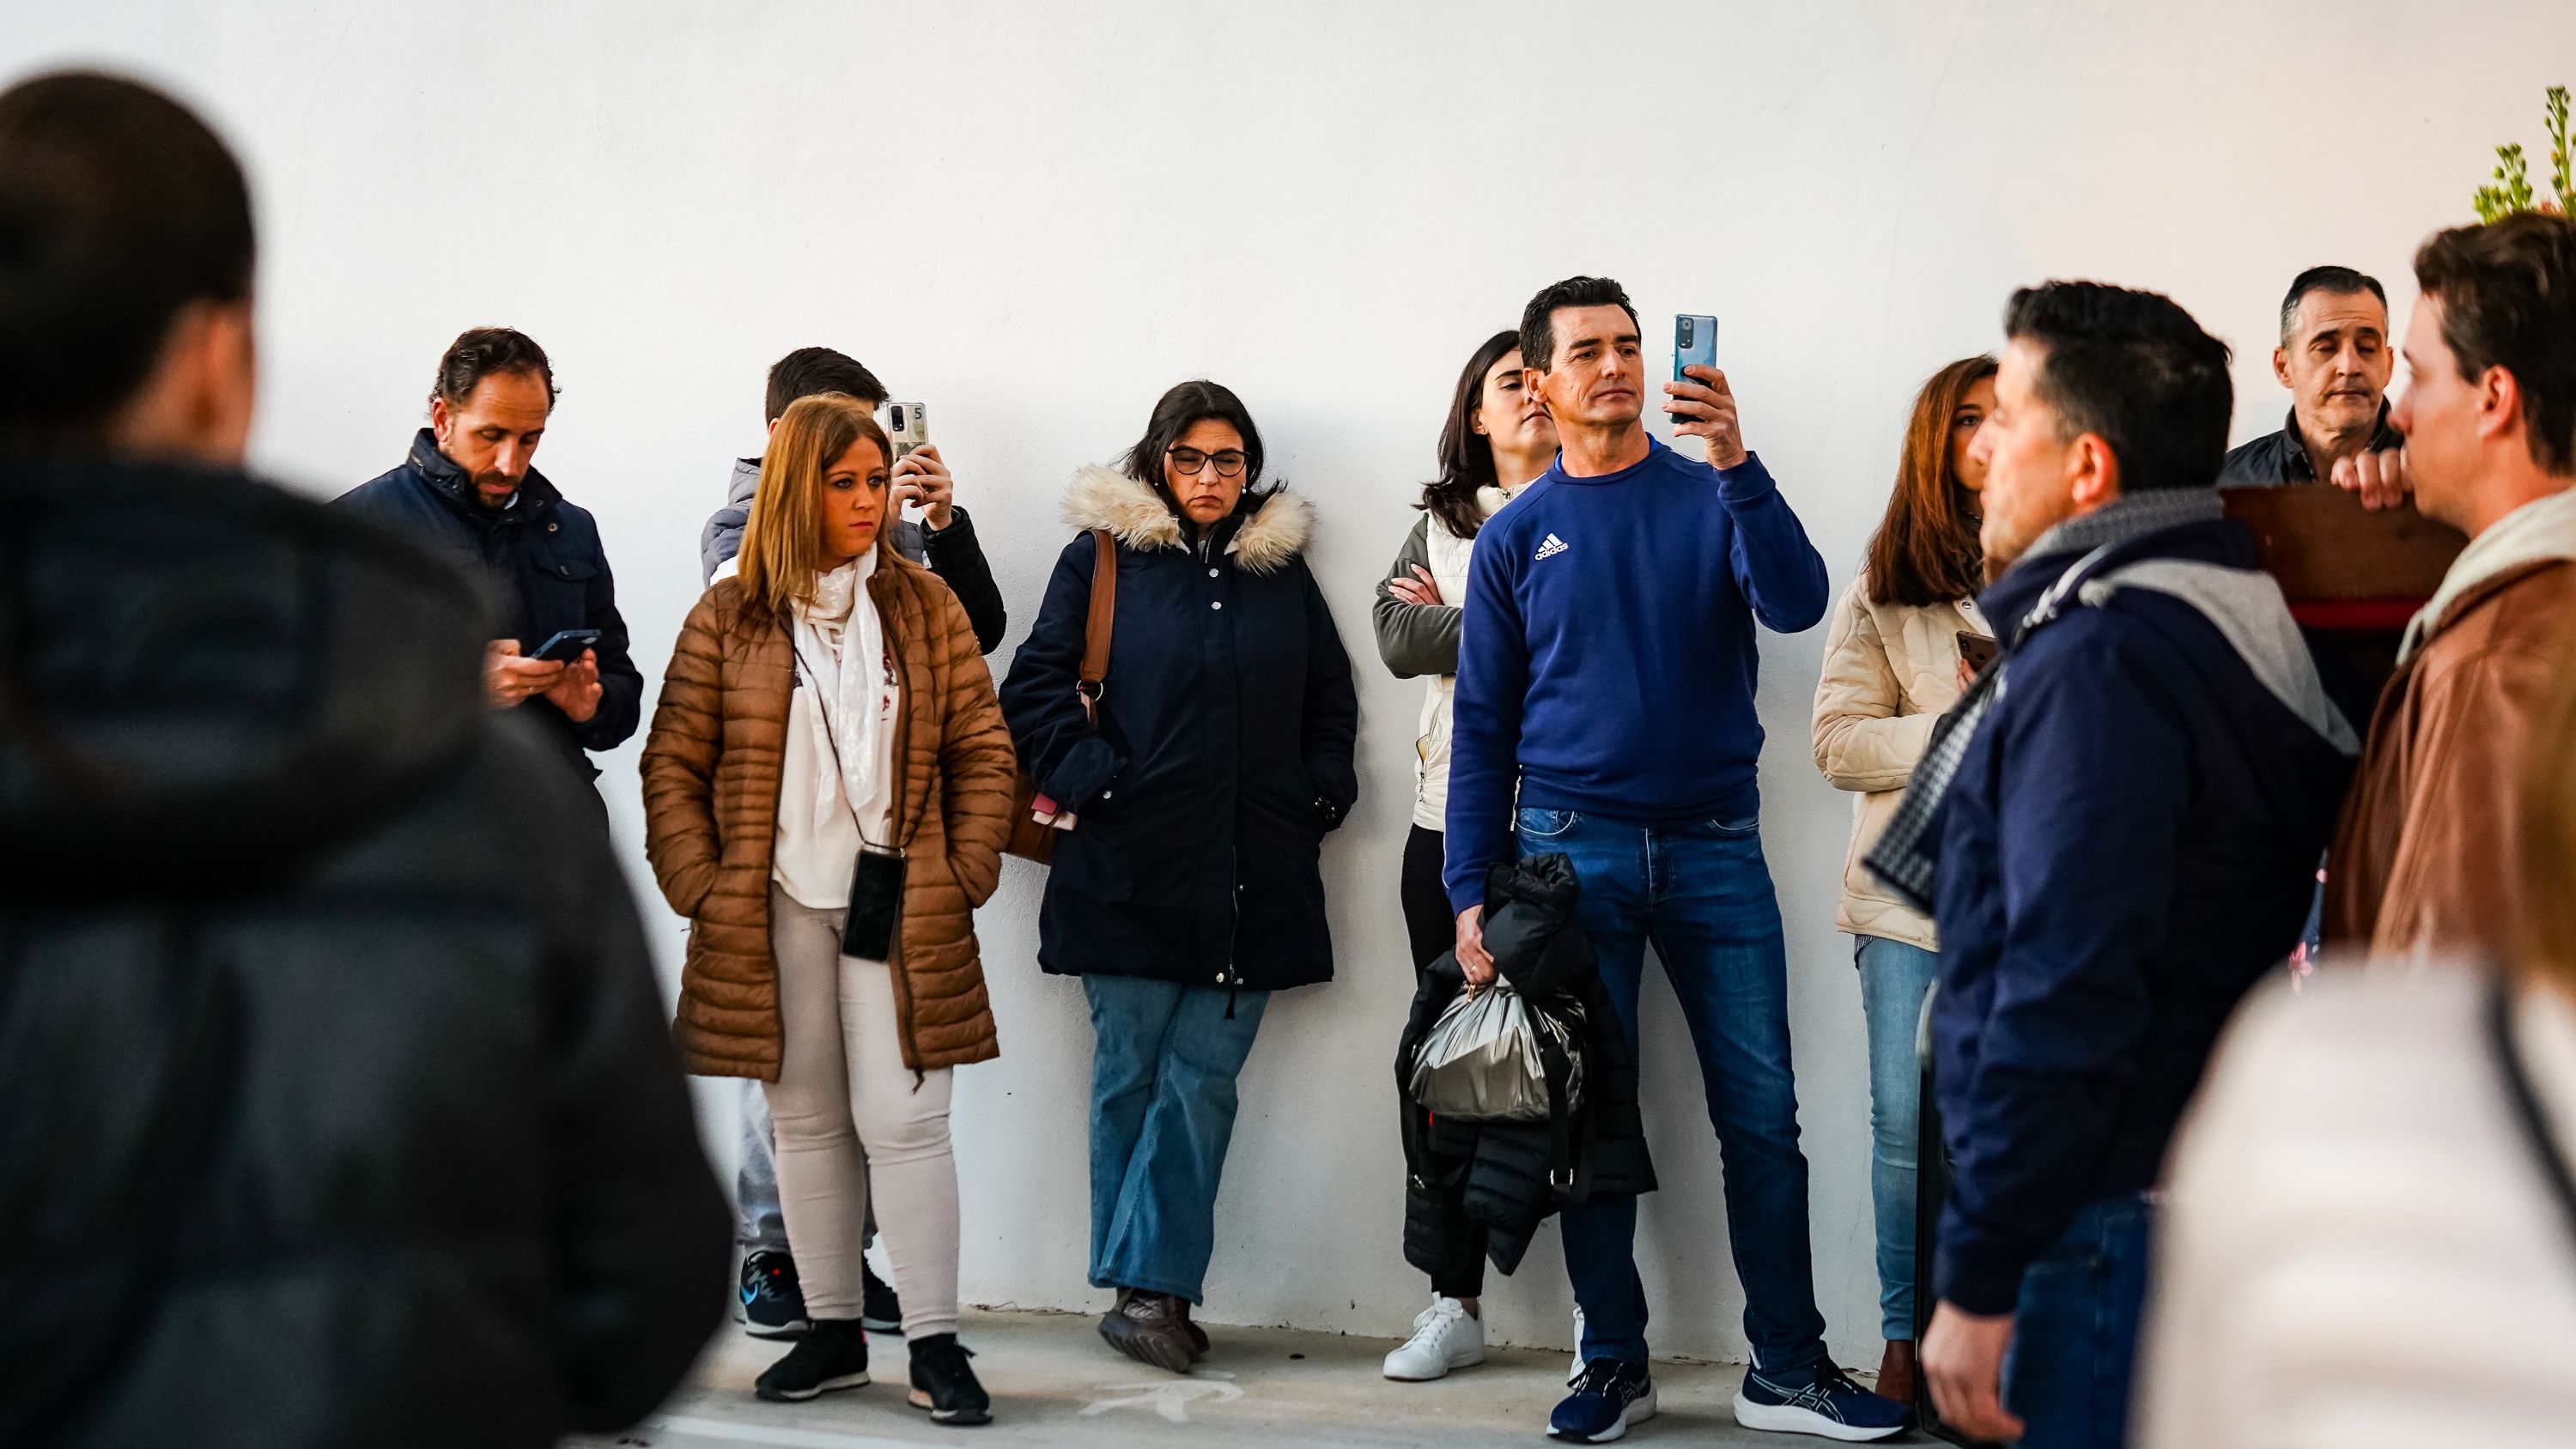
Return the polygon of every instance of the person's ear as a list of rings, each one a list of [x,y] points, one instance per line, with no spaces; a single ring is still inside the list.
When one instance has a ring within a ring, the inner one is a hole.
[[[201,300],[184,305],[172,319],[150,373],[107,426],[107,443],[112,452],[126,457],[173,458],[225,467],[238,467],[243,462],[255,406],[257,374],[252,302],[247,298],[234,301]]]
[[[1471,432],[1477,435],[1485,435],[1488,430],[1482,418],[1481,406],[1471,409],[1470,422]]]
[[[434,396],[431,403],[430,421],[435,441],[443,447],[448,440],[453,416],[445,396]]]
[[[2273,366],[2276,379],[2285,389],[2293,385],[2288,366],[2289,352],[2285,344],[2275,348],[2272,355]]]
[[[765,431],[768,434],[773,435],[781,420],[780,418],[772,418],[768,420]]]
[[[2114,502],[2121,496],[2118,462],[2108,442],[2099,435],[2089,432],[2079,436],[2068,450],[2068,478],[2070,497],[2078,513],[2089,512]]]
[[[2502,440],[2508,438],[2521,421],[2523,412],[2518,381],[2503,366],[2490,366],[2478,382],[2478,435],[2483,440]]]

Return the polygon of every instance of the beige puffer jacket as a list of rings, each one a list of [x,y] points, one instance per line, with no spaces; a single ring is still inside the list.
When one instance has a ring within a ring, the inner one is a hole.
[[[1934,923],[1903,904],[1868,874],[1860,861],[1894,812],[1912,771],[1926,750],[1934,720],[1958,701],[1959,631],[1992,636],[1972,600],[1926,607],[1872,603],[1857,578],[1839,599],[1832,617],[1813,712],[1813,752],[1819,770],[1835,788],[1859,792],[1836,924],[1841,932],[1889,938],[1937,951]]]

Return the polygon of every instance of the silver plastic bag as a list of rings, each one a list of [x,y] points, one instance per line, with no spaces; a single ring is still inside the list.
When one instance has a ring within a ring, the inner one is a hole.
[[[1461,993],[1442,1013],[1418,1045],[1408,1086],[1415,1103],[1433,1114],[1465,1121],[1548,1121],[1549,1093],[1532,1009],[1507,983],[1498,981],[1481,990]]]

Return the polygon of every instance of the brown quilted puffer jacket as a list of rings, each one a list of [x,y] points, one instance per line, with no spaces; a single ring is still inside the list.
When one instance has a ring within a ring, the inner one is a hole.
[[[701,1075],[778,1079],[783,1042],[769,920],[770,876],[793,667],[789,632],[766,609],[747,600],[738,579],[715,584],[689,614],[667,669],[641,766],[648,825],[647,854],[667,901],[692,922],[674,1034],[687,1071]],[[895,963],[904,1065],[923,1071],[987,1060],[999,1055],[971,914],[996,888],[1013,795],[1016,756],[968,618],[945,582],[887,551],[868,583],[899,669],[904,707],[897,721],[896,837],[908,856]]]

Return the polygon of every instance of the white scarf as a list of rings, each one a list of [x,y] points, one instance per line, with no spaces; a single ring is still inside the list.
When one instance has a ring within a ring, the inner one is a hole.
[[[792,637],[801,671],[823,712],[822,725],[838,761],[842,795],[860,824],[862,838],[874,823],[861,813],[880,782],[874,778],[884,746],[884,692],[894,687],[881,619],[866,586],[878,563],[873,547],[845,566],[819,576],[814,600],[797,608]],[[833,808],[832,771],[817,769],[817,814]]]

